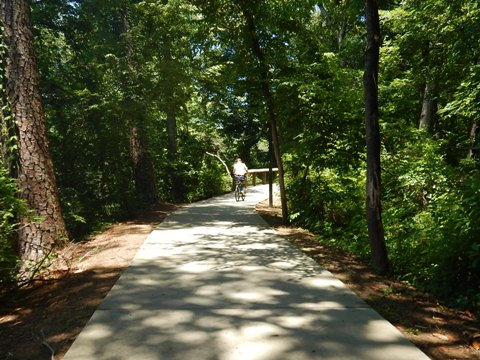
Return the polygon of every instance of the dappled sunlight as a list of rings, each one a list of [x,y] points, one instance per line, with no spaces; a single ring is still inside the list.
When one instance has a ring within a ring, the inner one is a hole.
[[[310,278],[302,280],[306,285],[310,286],[316,288],[314,287],[322,288],[326,286],[333,288],[337,287],[339,289],[344,289],[345,287],[343,283],[337,279],[331,276],[327,276],[329,277],[315,278]]]
[[[20,314],[9,314],[11,315],[7,315],[0,317],[0,324],[13,323],[17,321],[21,318]]]
[[[316,311],[327,308],[334,309],[342,308],[345,306],[335,301],[321,300],[323,301],[311,302],[304,302],[300,304],[295,305],[295,308],[309,310]],[[356,307],[358,308],[362,306],[359,302]],[[365,308],[368,305],[364,304]]]
[[[277,296],[284,296],[288,294],[284,291],[267,287],[258,287],[246,290],[238,290],[229,294],[229,298],[247,302],[251,302],[274,303]]]
[[[176,341],[185,343],[202,345],[204,342],[208,340],[209,336],[208,334],[203,331],[186,331],[184,332],[175,334],[174,337]]]
[[[237,353],[229,355],[228,359],[273,359],[272,355],[281,353],[288,350],[289,344],[285,342],[283,336],[288,334],[280,327],[270,324],[256,322],[252,322],[240,328],[228,330],[221,333],[219,341],[225,347],[224,351],[228,353],[229,349],[235,349]],[[269,342],[264,340],[269,338]]]
[[[108,339],[111,335],[112,337],[112,330],[109,326],[102,324],[95,324],[88,329],[88,332],[85,332],[85,336],[89,339],[93,340]]]
[[[179,270],[183,272],[196,273],[202,273],[208,270],[211,270],[215,265],[214,263],[210,262],[192,262],[179,266]]]
[[[382,320],[372,321],[371,321],[366,325],[364,329],[365,333],[365,336],[372,341],[388,343],[392,341],[392,334],[387,333],[383,331],[382,332],[383,326],[383,318]],[[399,332],[396,337],[399,339],[403,336]]]
[[[427,359],[404,339],[396,329],[385,321],[338,280],[286,241],[277,236],[245,203],[238,204],[228,195],[212,201],[207,201],[185,207],[175,213],[153,231],[139,250],[133,262],[108,294],[64,360],[78,360],[87,358],[108,359],[114,351],[118,359],[131,359],[131,354],[140,359],[208,359],[217,360],[332,359],[356,359],[383,360],[387,351],[389,360]],[[108,344],[100,339],[109,335]],[[371,349],[381,349],[376,356]]]

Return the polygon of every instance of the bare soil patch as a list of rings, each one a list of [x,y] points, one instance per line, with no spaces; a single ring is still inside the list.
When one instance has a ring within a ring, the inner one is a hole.
[[[134,220],[115,225],[85,242],[70,245],[59,254],[58,260],[42,280],[14,294],[0,303],[0,360],[34,360],[61,359],[122,272],[126,268],[149,233],[176,207],[169,204],[159,204]],[[415,344],[435,360],[460,359],[480,359],[480,337],[479,322],[471,313],[446,308],[433,298],[401,283],[377,275],[358,259],[351,255],[319,243],[312,234],[298,228],[281,226],[279,205],[275,203],[273,208],[269,208],[267,202],[261,202],[256,209],[276,230],[348,285],[354,291],[397,327]]]

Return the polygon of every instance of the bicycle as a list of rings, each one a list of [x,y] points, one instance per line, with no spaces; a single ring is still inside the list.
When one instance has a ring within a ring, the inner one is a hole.
[[[235,193],[235,199],[237,202],[241,200],[244,201],[245,199],[246,179],[247,178],[243,177],[236,176],[235,180],[236,180],[235,190],[234,195]]]

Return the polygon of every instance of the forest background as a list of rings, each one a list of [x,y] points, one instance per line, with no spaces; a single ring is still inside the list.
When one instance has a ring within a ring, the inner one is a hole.
[[[4,35],[0,52],[2,63],[1,111],[3,166],[0,173],[0,276],[3,289],[22,282],[26,273],[39,273],[64,243],[81,240],[107,223],[126,218],[155,201],[190,202],[231,190],[231,179],[226,168],[239,156],[252,168],[275,166],[272,146],[271,109],[275,111],[288,206],[287,220],[318,234],[319,240],[368,258],[371,252],[365,216],[366,152],[363,76],[366,44],[365,3],[359,0],[312,1],[308,0],[237,1],[215,0],[144,0],[35,0],[30,2],[36,66],[38,70],[42,109],[65,232],[58,232],[54,241],[22,244],[21,234],[30,228],[17,219],[28,218],[31,223],[48,222],[32,211],[19,194],[33,191],[17,180],[22,157],[21,134],[9,96],[8,67],[9,38]],[[391,273],[398,279],[437,295],[449,304],[478,311],[480,307],[480,174],[477,120],[480,110],[480,5],[474,0],[395,0],[379,2],[382,40],[378,83],[380,114],[383,226]]]

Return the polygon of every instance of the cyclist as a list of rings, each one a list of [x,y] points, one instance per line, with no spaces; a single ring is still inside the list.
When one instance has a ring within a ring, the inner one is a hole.
[[[233,166],[233,171],[234,179],[237,181],[241,181],[245,192],[246,189],[246,178],[248,174],[248,168],[244,162],[243,164],[242,159],[238,158]]]

